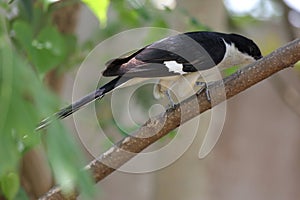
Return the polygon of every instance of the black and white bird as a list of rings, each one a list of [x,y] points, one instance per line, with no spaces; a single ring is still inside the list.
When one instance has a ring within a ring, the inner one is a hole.
[[[117,88],[130,85],[149,79],[159,79],[158,83],[154,88],[154,96],[157,98],[164,96],[166,94],[170,98],[169,89],[182,78],[188,79],[191,84],[196,84],[199,78],[199,72],[216,67],[222,69],[238,65],[244,65],[249,64],[262,57],[260,50],[256,44],[251,40],[243,36],[236,34],[229,34],[214,32],[199,31],[201,32],[190,32],[168,37],[153,43],[124,58],[117,58],[110,61],[106,64],[106,68],[103,72],[103,76],[110,77],[115,75],[116,78],[76,102],[54,114],[52,117],[47,118],[40,123],[37,130],[47,126],[53,119],[62,119],[70,115],[89,103],[97,99],[100,99],[110,92]]]

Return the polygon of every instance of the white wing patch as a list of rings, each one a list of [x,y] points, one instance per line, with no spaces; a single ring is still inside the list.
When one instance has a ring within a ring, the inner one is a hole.
[[[182,75],[182,74],[186,74],[187,73],[183,71],[183,64],[180,64],[175,61],[166,61],[164,62],[165,66],[169,69],[169,72],[173,72],[178,73]]]

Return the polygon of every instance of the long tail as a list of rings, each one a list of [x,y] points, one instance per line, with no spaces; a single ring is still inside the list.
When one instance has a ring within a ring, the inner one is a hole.
[[[56,113],[49,117],[41,121],[36,128],[36,131],[44,128],[49,125],[52,121],[60,119],[63,119],[72,114],[80,109],[84,106],[98,99],[101,99],[107,93],[111,91],[125,82],[130,78],[126,78],[119,76],[96,90],[87,95],[81,99],[70,105],[62,109]]]

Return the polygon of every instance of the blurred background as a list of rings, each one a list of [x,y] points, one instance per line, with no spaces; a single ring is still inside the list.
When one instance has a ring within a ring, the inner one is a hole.
[[[91,149],[100,155],[113,144],[100,137],[95,130],[96,124],[91,124],[89,118],[84,118],[80,130],[87,135],[78,134],[78,128],[71,117],[37,133],[34,130],[38,122],[72,101],[73,90],[82,90],[85,94],[93,90],[100,80],[100,84],[109,79],[100,79],[104,63],[113,57],[108,53],[92,60],[90,65],[98,66],[100,71],[89,71],[80,83],[88,83],[74,87],[78,70],[84,60],[99,43],[121,32],[135,28],[150,27],[170,29],[180,32],[205,30],[238,33],[253,39],[261,49],[264,55],[300,36],[300,2],[295,0],[123,0],[114,1],[107,0],[60,0],[1,0],[0,5],[0,114],[0,199],[37,199],[55,184],[63,184],[66,192],[77,186],[82,192],[78,199],[206,199],[211,200],[228,199],[298,199],[300,195],[300,155],[300,83],[299,64],[283,71],[254,86],[229,100],[227,104],[226,120],[220,139],[211,153],[203,159],[198,158],[199,149],[210,119],[210,112],[202,114],[199,124],[196,118],[184,127],[185,134],[195,131],[195,126],[200,125],[196,138],[188,149],[177,161],[166,167],[157,171],[139,174],[126,173],[117,171],[95,186],[88,174],[79,170],[93,159]],[[132,100],[137,121],[136,125],[129,124],[125,115],[120,114],[121,122],[116,121],[112,112],[110,95],[96,103],[97,119],[109,139],[114,143],[133,131],[149,117],[148,113],[151,106],[158,102],[152,98],[152,85],[145,85],[134,92]],[[174,138],[177,131],[174,131],[150,147],[158,150]],[[164,35],[149,31],[143,45],[155,41]],[[113,56],[114,48],[118,49],[115,43],[114,47],[105,46]],[[123,41],[128,43],[128,52],[132,51],[131,41]],[[150,165],[163,157],[148,161]],[[82,112],[90,112],[88,108]]]

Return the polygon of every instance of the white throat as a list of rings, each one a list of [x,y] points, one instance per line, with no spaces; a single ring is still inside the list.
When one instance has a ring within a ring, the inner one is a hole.
[[[251,63],[255,61],[255,59],[251,56],[245,53],[240,52],[235,46],[234,43],[229,44],[224,40],[223,40],[226,47],[226,51],[224,56],[222,60],[217,66],[220,68],[226,68],[238,65],[246,65]]]

